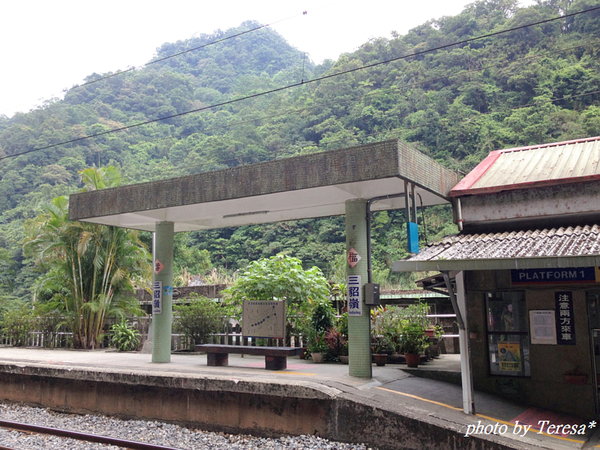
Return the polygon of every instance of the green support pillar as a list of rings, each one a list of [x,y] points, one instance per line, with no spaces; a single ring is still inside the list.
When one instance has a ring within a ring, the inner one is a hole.
[[[169,363],[171,354],[172,309],[173,283],[173,258],[174,236],[174,224],[171,222],[161,222],[156,225],[156,230],[154,234],[153,251],[153,262],[154,284],[156,290],[156,282],[161,282],[161,287],[162,305],[153,304],[153,336],[152,359],[152,363]]]
[[[351,263],[346,264],[347,273],[348,277],[357,275],[361,277],[360,286],[362,309],[361,315],[349,315],[348,319],[349,359],[349,375],[364,378],[372,378],[370,332],[370,306],[364,304],[364,292],[363,287],[367,280],[367,227],[366,222],[367,200],[362,199],[346,200],[345,207],[346,235],[346,255],[348,256],[352,249],[357,256],[358,262],[352,267]]]

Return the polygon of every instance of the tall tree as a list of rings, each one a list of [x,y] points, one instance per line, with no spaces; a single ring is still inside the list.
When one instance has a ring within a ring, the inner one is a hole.
[[[151,267],[148,251],[138,237],[137,232],[119,228],[68,221],[68,196],[62,196],[53,199],[36,218],[26,222],[25,252],[36,260],[38,267],[46,271],[38,286],[51,293],[53,299],[61,301],[69,325],[73,333],[73,341],[76,348],[92,349],[97,348],[108,316],[139,312],[139,306],[133,294],[133,281],[140,278],[149,278]],[[87,190],[100,188],[118,184],[118,172],[113,168],[103,169],[88,169],[81,174]]]

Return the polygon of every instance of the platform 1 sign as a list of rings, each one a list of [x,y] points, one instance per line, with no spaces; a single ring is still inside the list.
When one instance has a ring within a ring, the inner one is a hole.
[[[244,337],[267,338],[272,338],[283,339],[285,336],[286,314],[286,301],[250,301],[246,300],[243,302],[242,325],[242,334]]]
[[[511,277],[512,285],[541,284],[571,284],[600,283],[600,268],[596,267],[575,267],[573,268],[537,269],[515,269],[511,270]]]

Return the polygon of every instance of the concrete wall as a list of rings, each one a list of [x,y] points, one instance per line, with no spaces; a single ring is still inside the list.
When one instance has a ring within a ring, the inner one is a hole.
[[[464,429],[427,414],[427,421],[408,411],[405,415],[379,407],[376,401],[366,398],[358,401],[349,394],[321,385],[268,382],[259,383],[222,379],[144,375],[73,369],[69,371],[46,367],[25,367],[0,363],[0,401],[12,401],[51,408],[63,412],[104,414],[127,418],[158,420],[183,424],[206,430],[269,436],[313,434],[333,440],[366,444],[381,449],[420,449],[427,448],[476,450],[480,449],[501,450],[513,448],[500,436],[486,436],[484,440],[478,436],[464,437]]]
[[[514,190],[509,190],[502,192],[484,195],[474,195],[461,197],[461,207],[463,223],[466,231],[473,232],[480,230],[493,230],[498,229],[504,231],[509,227],[527,227],[527,229],[534,229],[539,226],[543,227],[554,226],[565,226],[574,223],[595,223],[600,217],[598,209],[598,197],[600,193],[600,184],[596,182],[588,182]]]
[[[478,330],[478,338],[470,340],[473,366],[473,376],[475,389],[492,393],[533,406],[565,413],[584,418],[594,418],[595,413],[592,359],[585,293],[587,289],[598,288],[594,286],[526,286],[511,287],[510,271],[477,271],[466,273],[466,284],[469,328]],[[530,344],[531,377],[516,377],[491,375],[489,369],[486,329],[485,291],[503,291],[510,290],[525,291],[527,317],[529,321],[529,310],[542,309],[555,309],[555,291],[573,291],[574,315],[576,330],[576,345],[540,345]],[[587,385],[575,385],[567,383],[564,378],[564,373],[576,367],[588,375]]]

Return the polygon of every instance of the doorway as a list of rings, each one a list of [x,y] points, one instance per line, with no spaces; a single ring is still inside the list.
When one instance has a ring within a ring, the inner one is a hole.
[[[600,416],[600,393],[599,389],[600,373],[600,291],[590,291],[586,294],[587,299],[588,319],[591,345],[592,365],[592,382],[595,387],[595,402],[596,414]]]

